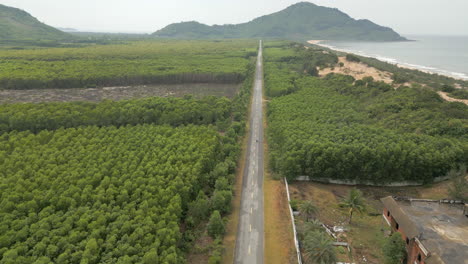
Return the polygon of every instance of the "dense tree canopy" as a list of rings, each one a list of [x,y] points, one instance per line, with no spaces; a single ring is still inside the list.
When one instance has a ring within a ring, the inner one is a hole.
[[[104,101],[97,103],[88,102],[46,103],[8,104],[0,105],[0,132],[16,130],[29,130],[33,132],[38,132],[45,129],[52,130],[62,127],[66,128],[87,125],[105,126],[110,125],[119,126],[141,124],[153,124],[157,125],[166,124],[175,126],[191,124],[202,125],[228,123],[231,113],[231,101],[226,98],[206,97],[202,99],[195,99],[191,97],[179,98],[162,98],[154,97],[150,98],[116,101]]]
[[[67,88],[73,88],[141,84],[195,82],[211,82],[236,83],[240,82],[246,77],[245,70],[249,62],[249,57],[255,53],[256,41],[138,41],[126,43],[122,45],[94,45],[78,48],[62,48],[11,50],[0,50],[0,89]]]
[[[303,59],[298,60],[290,59],[289,66],[281,62],[280,54],[276,54],[276,59],[266,59],[266,76],[270,75],[269,68],[282,66],[285,71],[297,76],[294,83],[297,88],[293,93],[273,98],[268,105],[268,112],[271,165],[274,170],[292,179],[299,175],[306,175],[315,178],[355,180],[361,182],[387,183],[394,181],[406,181],[429,182],[468,161],[468,107],[460,103],[445,102],[433,91],[420,87],[402,87],[395,90],[390,85],[367,78],[355,82],[354,77],[332,74],[322,80],[297,70],[303,63]],[[285,58],[291,58],[291,49],[283,49]],[[275,85],[266,81],[267,89]],[[275,52],[281,52],[276,46]],[[268,47],[265,56],[269,54]]]
[[[88,263],[107,262],[117,263],[127,256],[134,262],[140,260],[148,252],[156,250],[163,263],[179,263],[180,253],[177,249],[177,242],[181,237],[178,224],[190,199],[208,184],[210,175],[220,157],[224,156],[218,133],[211,128],[191,126],[177,129],[161,126],[140,125],[119,128],[111,127],[98,128],[94,126],[58,130],[53,132],[43,131],[36,135],[26,132],[12,132],[0,136],[1,209],[0,214],[0,255],[15,251],[24,262],[33,263],[39,257],[44,256],[61,263],[76,263],[87,258]]]

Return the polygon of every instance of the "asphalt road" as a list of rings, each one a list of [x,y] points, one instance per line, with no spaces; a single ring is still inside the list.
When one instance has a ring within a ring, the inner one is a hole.
[[[248,145],[243,180],[240,214],[236,243],[235,258],[235,263],[255,264],[256,263],[261,264],[264,260],[264,216],[263,193],[263,115],[262,100],[263,78],[262,45],[261,40],[257,59],[253,97],[250,116],[250,127]]]

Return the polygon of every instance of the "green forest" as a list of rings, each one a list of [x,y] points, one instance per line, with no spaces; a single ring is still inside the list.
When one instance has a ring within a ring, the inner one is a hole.
[[[195,240],[205,233],[217,241],[223,236],[224,224],[223,216],[230,212],[235,168],[240,154],[240,141],[245,132],[247,109],[250,99],[254,66],[252,56],[256,55],[255,42],[181,42],[174,45],[153,42],[132,44],[142,48],[133,50],[125,46],[94,47],[71,49],[43,49],[6,52],[10,65],[23,60],[26,64],[66,62],[70,70],[76,61],[91,61],[114,57],[119,60],[131,60],[149,56],[157,63],[156,57],[172,61],[173,68],[196,72],[201,69],[236,74],[236,82],[244,82],[234,99],[210,96],[199,99],[189,95],[181,98],[146,98],[117,101],[32,103],[0,104],[0,263],[175,263],[185,263],[187,254],[193,249]],[[215,259],[220,257],[220,247],[213,247],[209,253]],[[203,56],[212,58],[213,65],[205,64],[208,60],[197,62]],[[157,53],[146,53],[156,47]],[[187,46],[193,44],[194,48],[186,51]],[[16,72],[25,73],[24,69]]]
[[[94,126],[46,131],[35,134],[28,132],[12,132],[1,136],[0,162],[2,182],[0,186],[2,197],[0,216],[0,254],[2,263],[123,263],[135,263],[158,257],[161,263],[180,263],[181,256],[179,250],[182,237],[178,225],[188,204],[198,192],[212,180],[210,173],[224,154],[216,131],[207,127],[192,127],[174,128],[161,126],[139,125],[120,128],[112,127],[99,128]]]
[[[0,89],[29,89],[52,88],[75,88],[170,83],[205,82],[234,83],[240,83],[246,78],[245,74],[250,56],[255,55],[255,48],[256,42],[251,40],[215,41],[185,41],[155,40],[153,41],[132,41],[121,44],[103,45],[88,45],[77,48],[41,48],[18,50],[6,49],[0,50]]]
[[[419,86],[394,88],[390,85],[375,81],[369,77],[357,81],[351,76],[332,74],[317,79],[315,71],[308,70],[311,64],[313,68],[337,63],[332,55],[317,49],[307,49],[293,44],[281,43],[273,43],[265,49],[265,82],[267,94],[270,98],[268,105],[268,134],[270,145],[270,157],[272,170],[292,179],[302,174],[317,179],[335,179],[354,180],[359,182],[388,183],[398,181],[407,181],[423,183],[431,182],[437,177],[445,176],[450,170],[468,162],[468,106],[461,103],[451,103],[443,101],[432,89]]]

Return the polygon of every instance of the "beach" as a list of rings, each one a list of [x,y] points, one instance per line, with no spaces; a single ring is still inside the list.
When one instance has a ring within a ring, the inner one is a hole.
[[[373,43],[369,42],[349,42],[322,40],[308,40],[309,44],[317,45],[337,51],[355,54],[360,56],[373,58],[404,68],[417,70],[428,73],[433,73],[461,80],[468,80],[468,37],[447,38],[437,37],[426,37],[416,36],[411,39],[423,39],[419,41],[401,42],[377,42]]]

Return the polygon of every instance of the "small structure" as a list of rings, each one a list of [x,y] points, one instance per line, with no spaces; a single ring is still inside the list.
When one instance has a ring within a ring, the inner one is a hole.
[[[468,264],[468,218],[464,216],[464,204],[448,204],[436,202],[418,201],[396,201],[390,196],[381,199],[384,207],[383,212],[383,217],[391,228],[393,232],[399,232],[406,244],[406,248],[408,253],[407,264]]]

